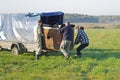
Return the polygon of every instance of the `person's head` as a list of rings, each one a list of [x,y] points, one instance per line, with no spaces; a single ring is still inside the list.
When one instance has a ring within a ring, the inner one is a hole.
[[[40,20],[38,20],[38,25],[41,26],[42,25],[42,21]]]
[[[70,24],[70,22],[65,22],[65,26],[69,26]]]
[[[81,25],[80,30],[84,30],[84,27],[82,26]]]

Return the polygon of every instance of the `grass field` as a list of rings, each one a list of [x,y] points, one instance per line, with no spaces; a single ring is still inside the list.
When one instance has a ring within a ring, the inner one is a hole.
[[[88,47],[82,51],[83,55],[82,58],[74,58],[75,49],[77,46],[71,51],[71,58],[68,60],[66,60],[62,54],[63,53],[57,52],[50,52],[46,55],[42,56],[39,61],[34,60],[34,57],[32,53],[28,53],[21,55],[17,55],[19,56],[12,55],[10,51],[1,51],[0,54],[0,80],[120,80],[120,37],[119,32],[120,34],[120,29],[87,29],[86,31],[90,39],[90,43],[89,47]]]
[[[75,23],[76,25],[83,26],[90,29],[93,28],[99,28],[112,29],[116,29],[114,28],[120,29],[120,24],[116,23]]]

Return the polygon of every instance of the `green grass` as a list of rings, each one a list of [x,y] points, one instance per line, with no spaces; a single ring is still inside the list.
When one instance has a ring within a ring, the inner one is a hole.
[[[34,60],[34,57],[32,53],[28,53],[21,55],[17,55],[19,56],[12,55],[10,51],[1,51],[0,54],[0,80],[120,80],[120,39],[119,41],[120,36],[120,34],[119,36],[120,30],[118,29],[87,29],[86,31],[90,39],[90,43],[89,47],[88,47],[82,51],[83,55],[82,58],[74,58],[73,56],[76,51],[75,52],[76,45],[75,47],[71,52],[71,56],[70,60],[66,60],[62,54],[61,52],[50,52],[46,55],[43,55],[38,61]]]

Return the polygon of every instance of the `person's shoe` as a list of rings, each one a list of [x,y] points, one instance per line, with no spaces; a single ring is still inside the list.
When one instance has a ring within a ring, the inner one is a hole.
[[[77,54],[75,54],[74,57],[77,58]]]
[[[77,57],[81,58],[81,54],[77,54]]]
[[[76,53],[74,57],[77,58],[77,57],[81,58],[81,52],[80,54]]]
[[[37,53],[35,56],[36,61],[37,60],[39,59],[39,55]]]
[[[68,60],[70,57],[71,56],[66,56],[66,60]]]

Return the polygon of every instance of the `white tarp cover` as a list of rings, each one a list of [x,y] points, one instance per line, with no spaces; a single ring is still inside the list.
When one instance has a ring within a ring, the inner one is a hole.
[[[1,40],[6,41],[20,42],[29,43],[33,43],[34,37],[33,29],[36,24],[37,20],[41,17],[38,16],[34,17],[29,17],[25,15],[27,14],[0,14],[0,42]]]

